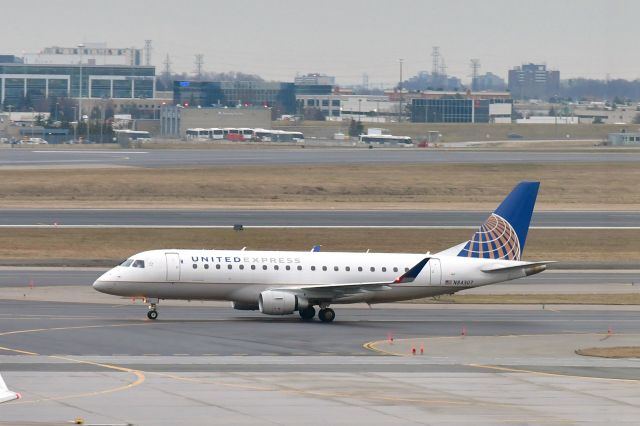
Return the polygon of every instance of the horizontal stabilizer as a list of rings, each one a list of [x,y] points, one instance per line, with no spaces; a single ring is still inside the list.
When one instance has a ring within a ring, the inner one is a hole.
[[[3,380],[1,374],[0,376],[0,403],[14,400],[22,398],[20,397],[22,396],[18,393],[10,391]]]
[[[520,263],[516,265],[508,264],[493,264],[487,265],[481,268],[481,271],[487,273],[498,273],[515,271],[522,270],[526,276],[532,275],[543,271],[547,269],[547,265],[554,263],[556,261],[541,261],[537,262],[530,262]]]

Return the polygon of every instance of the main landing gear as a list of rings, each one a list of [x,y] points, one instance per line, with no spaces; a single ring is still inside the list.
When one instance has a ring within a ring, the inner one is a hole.
[[[335,318],[335,314],[334,310],[326,306],[321,305],[318,313],[318,317],[321,322],[332,322]],[[306,308],[298,310],[301,319],[305,321],[309,321],[313,319],[316,313],[314,306],[309,306]]]
[[[307,321],[312,320],[316,313],[315,308],[312,306],[308,306],[307,308],[301,309],[299,310],[299,314],[302,319],[303,320]]]
[[[323,322],[332,322],[335,318],[335,313],[333,309],[326,307],[328,308],[323,308],[319,310],[318,314],[318,318]]]
[[[152,320],[156,320],[158,316],[157,305],[159,301],[158,299],[146,299],[146,302],[149,303],[149,306],[147,314],[148,319]]]

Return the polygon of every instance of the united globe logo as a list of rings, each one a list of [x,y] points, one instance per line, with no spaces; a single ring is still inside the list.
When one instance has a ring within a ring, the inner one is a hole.
[[[479,229],[461,251],[458,256],[465,257],[512,260],[520,260],[521,254],[519,239],[513,227],[503,218],[493,213]]]

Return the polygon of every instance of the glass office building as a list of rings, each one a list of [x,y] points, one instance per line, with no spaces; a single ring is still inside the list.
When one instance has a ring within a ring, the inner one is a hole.
[[[224,81],[220,82],[204,81],[174,81],[174,103],[191,107],[204,107],[221,106],[234,107],[239,105],[248,106],[264,106],[276,108],[280,114],[288,114],[296,112],[294,83],[251,81]]]
[[[119,99],[154,98],[155,94],[155,67],[149,66],[117,66],[75,65],[37,65],[6,63],[0,63],[0,102],[4,107],[20,105],[26,98],[32,102],[55,96],[60,97],[81,98],[106,98]]]
[[[453,98],[442,98],[438,99],[412,99],[411,112],[412,122],[429,123],[486,123],[490,122],[490,105],[496,103],[512,103],[512,99],[475,99]]]

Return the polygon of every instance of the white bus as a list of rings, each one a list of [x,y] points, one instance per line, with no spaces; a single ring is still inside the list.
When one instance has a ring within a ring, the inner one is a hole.
[[[239,132],[242,136],[243,140],[253,140],[254,138],[254,129],[248,128],[239,128],[238,130]]]
[[[272,141],[285,142],[291,142],[304,143],[304,136],[302,132],[287,131],[279,130],[272,130],[272,138],[271,136]]]
[[[186,138],[192,140],[205,140],[210,139],[210,129],[198,128],[190,128],[186,130]]]
[[[412,146],[413,142],[411,138],[407,136],[380,135],[360,135],[359,142],[371,145],[371,144],[388,145],[395,145],[405,147]]]
[[[223,129],[219,128],[213,128],[209,129],[209,135],[210,139],[216,140],[220,140],[224,139],[224,133]]]

